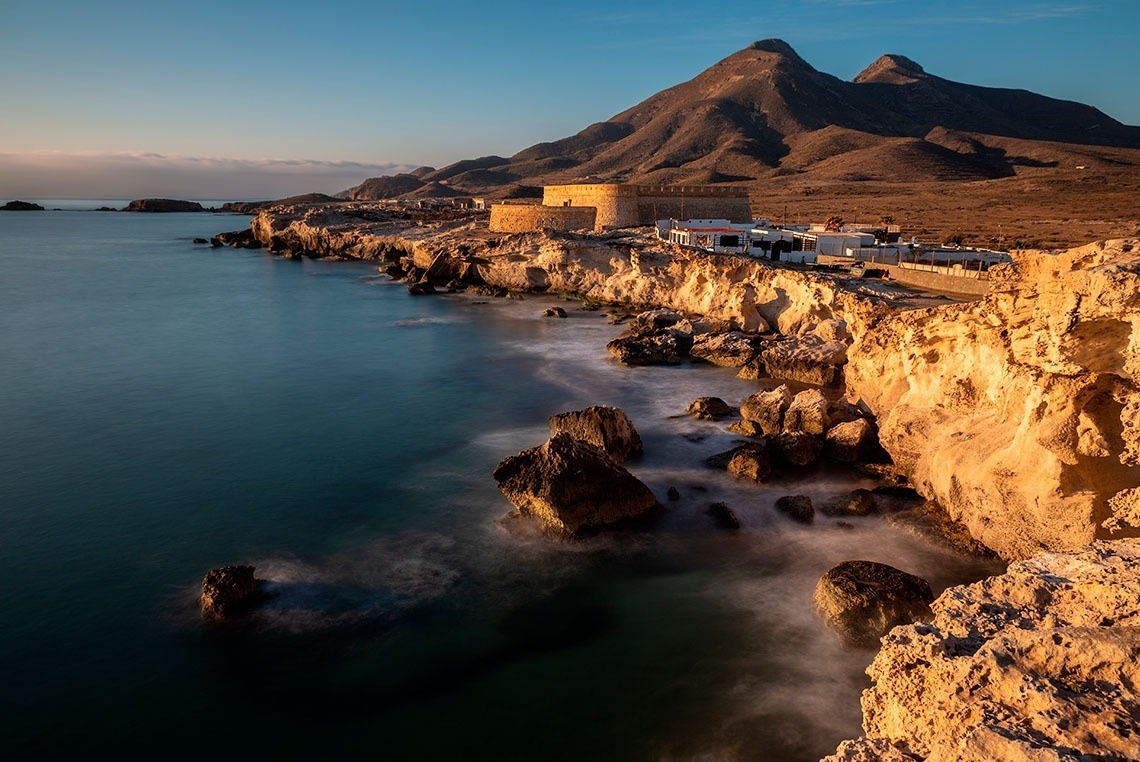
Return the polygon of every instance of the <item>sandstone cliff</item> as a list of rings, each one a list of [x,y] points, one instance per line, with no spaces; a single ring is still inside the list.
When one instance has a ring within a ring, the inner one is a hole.
[[[874,684],[862,694],[865,738],[846,742],[824,762],[910,760],[933,762],[1140,759],[1140,540],[1097,543],[1078,555],[1046,554],[1011,565],[1006,573],[971,585],[948,588],[932,605],[934,621],[897,627],[883,639],[882,649],[868,670]]]
[[[891,314],[856,336],[845,367],[849,398],[861,401],[877,414],[882,444],[923,495],[943,505],[953,517],[964,522],[975,537],[1008,558],[1024,558],[1040,550],[1077,550],[1095,539],[1140,535],[1140,246],[1131,240],[1094,244],[1061,254],[1021,253],[983,301]]]

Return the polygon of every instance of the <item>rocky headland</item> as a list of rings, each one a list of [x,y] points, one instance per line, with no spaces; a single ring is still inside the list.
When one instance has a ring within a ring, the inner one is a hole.
[[[889,459],[888,474],[949,515],[947,523],[1012,562],[1009,575],[946,591],[933,605],[934,621],[895,628],[869,671],[876,683],[864,699],[866,739],[843,746],[837,759],[1006,759],[1131,758],[1120,749],[1136,750],[1135,676],[1123,667],[1138,655],[1135,614],[1114,615],[1085,593],[1137,579],[1139,564],[1140,497],[1140,243],[1129,239],[1102,242],[1065,252],[1017,252],[1013,264],[992,272],[989,293],[979,301],[961,302],[920,294],[887,282],[695,251],[659,241],[649,232],[492,234],[477,220],[460,216],[432,219],[358,202],[261,208],[251,222],[251,234],[265,249],[285,257],[328,257],[372,260],[415,293],[469,289],[479,293],[546,292],[567,295],[624,315],[661,307],[641,320],[611,352],[624,362],[708,361],[737,368],[744,378],[772,377],[827,392],[793,410],[789,390],[742,404],[739,434],[757,438],[764,455],[826,449],[850,462],[871,438]],[[545,493],[521,492],[515,504],[568,530],[597,523],[585,510],[595,498],[571,493],[572,515],[556,516]],[[556,433],[548,444],[503,463],[502,484],[570,451],[602,449]],[[653,503],[650,494],[622,506],[619,515],[635,515]],[[990,716],[970,715],[996,691],[1005,693]],[[964,709],[932,709],[935,695],[956,696]],[[1058,731],[1040,729],[1026,719],[1033,712],[1057,709],[1043,721]],[[958,601],[968,594],[980,623],[971,625]],[[1030,586],[1009,602],[1010,578]],[[1066,614],[1050,608],[1062,595],[1066,590]],[[788,437],[788,416],[794,421],[799,449]],[[1030,676],[1014,678],[1012,663]],[[822,409],[820,427],[810,417]]]

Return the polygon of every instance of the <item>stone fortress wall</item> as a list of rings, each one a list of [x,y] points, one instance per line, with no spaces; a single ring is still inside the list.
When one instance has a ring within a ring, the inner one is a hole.
[[[509,233],[529,232],[546,229],[563,231],[572,230],[593,229],[596,224],[597,208],[579,205],[571,206],[549,206],[534,204],[492,204],[490,212],[489,229],[494,232]]]
[[[748,189],[737,186],[661,186],[608,184],[591,184],[544,186],[543,207],[595,207],[597,211],[595,228],[599,230],[615,228],[651,225],[660,219],[728,219],[734,222],[748,222],[752,220]]]

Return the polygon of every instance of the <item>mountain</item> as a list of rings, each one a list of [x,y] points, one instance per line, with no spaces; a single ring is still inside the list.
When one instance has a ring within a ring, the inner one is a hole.
[[[422,184],[439,183],[469,193],[487,193],[507,186],[583,182],[696,183],[742,183],[798,173],[823,180],[948,181],[992,179],[1016,175],[1019,167],[1044,167],[1097,160],[1121,161],[1116,149],[1125,149],[1127,163],[1140,160],[1140,127],[1125,126],[1091,106],[1051,98],[1023,90],[991,88],[958,83],[928,74],[920,65],[900,55],[883,55],[849,83],[815,69],[782,40],[763,40],[724,59],[691,80],[655,94],[634,107],[561,140],[533,145],[508,158],[493,156],[464,161],[436,170],[421,168],[412,179]],[[372,180],[344,193],[353,198],[379,198],[402,193],[396,184]]]

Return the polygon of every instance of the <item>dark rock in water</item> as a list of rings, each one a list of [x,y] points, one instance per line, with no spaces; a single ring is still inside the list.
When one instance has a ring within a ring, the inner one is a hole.
[[[567,318],[567,313],[562,307],[557,306],[548,308],[544,311],[543,316],[546,317]]]
[[[597,446],[576,439],[566,432],[558,432],[542,445],[504,459],[493,472],[500,489],[522,514],[535,517],[552,530],[572,534],[586,528],[598,528],[645,514],[658,504],[651,490]]]
[[[261,249],[262,243],[256,238],[251,230],[247,228],[235,231],[226,232],[218,234],[211,239],[211,245],[218,246],[227,246],[234,248]]]
[[[554,415],[548,420],[552,435],[563,431],[578,440],[592,444],[602,449],[617,462],[622,462],[631,457],[642,453],[643,449],[642,441],[628,416],[620,409],[603,405],[594,405],[579,411],[573,411]]]
[[[199,601],[203,617],[212,620],[221,620],[243,609],[248,603],[256,588],[256,581],[254,577],[254,566],[232,565],[209,570],[203,578],[201,595]]]
[[[680,499],[680,494],[678,489],[674,486],[670,486],[667,491],[667,496],[670,501],[676,501]]]
[[[803,495],[794,495],[778,498],[775,504],[776,509],[798,523],[811,524],[814,520],[814,507],[809,496]]]
[[[0,211],[43,211],[46,209],[42,206],[31,202],[26,202],[18,200],[13,200],[0,207]]]
[[[741,524],[735,512],[723,502],[716,502],[709,506],[707,512],[715,518],[722,527],[732,530],[740,530]]]
[[[726,470],[735,477],[751,479],[756,482],[762,482],[770,476],[772,470],[769,452],[766,443],[755,443],[745,445],[735,450],[726,464]]]
[[[874,647],[881,637],[897,625],[921,620],[931,616],[930,604],[934,599],[930,586],[925,580],[885,564],[860,560],[843,562],[827,571],[818,582],[813,595],[812,606],[815,613],[850,647]]]
[[[479,284],[469,287],[468,292],[474,295],[488,297],[506,297],[508,293],[507,289],[503,287],[494,286],[483,284]]]
[[[197,244],[207,244],[211,242],[207,239],[199,237],[192,238],[192,243]]]
[[[657,309],[639,313],[630,323],[630,330],[635,333],[641,333],[654,332],[674,326],[684,320],[684,316],[674,311],[666,309]]]
[[[776,450],[782,458],[792,465],[801,467],[809,465],[816,461],[822,449],[822,442],[809,434],[797,431],[788,431],[775,436],[771,440]]]
[[[198,202],[169,199],[152,199],[140,199],[132,200],[122,211],[157,213],[184,212],[202,212],[207,211]]]
[[[864,489],[856,489],[847,495],[832,503],[828,504],[821,509],[825,514],[837,516],[866,516],[876,511],[876,505],[874,495],[871,491]]]
[[[677,337],[668,331],[652,334],[624,336],[608,342],[607,347],[611,354],[624,364],[641,366],[662,364],[671,365],[679,364],[682,359],[682,352]]]
[[[708,420],[714,420],[718,418],[724,417],[732,414],[732,408],[722,399],[718,397],[699,397],[689,404],[686,410],[687,413],[694,416],[699,419]]]
[[[414,296],[434,294],[438,292],[435,287],[430,281],[418,281],[408,285],[407,289],[409,293]]]
[[[105,206],[102,206],[95,209],[95,211],[104,212],[116,212],[120,210],[114,208]]]

